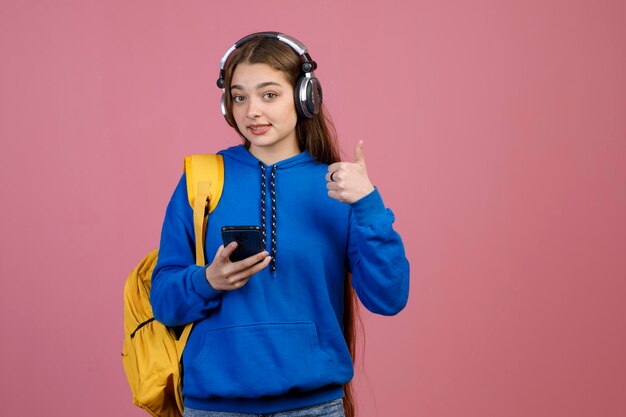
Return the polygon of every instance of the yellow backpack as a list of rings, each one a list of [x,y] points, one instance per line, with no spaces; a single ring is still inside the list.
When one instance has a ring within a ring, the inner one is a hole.
[[[155,417],[182,417],[183,407],[181,388],[181,357],[193,323],[186,325],[182,330],[167,327],[154,319],[150,302],[151,275],[157,261],[158,249],[148,254],[128,276],[124,290],[124,320],[125,336],[122,355],[123,366],[133,395],[133,403],[142,408]],[[194,228],[196,247],[196,265],[205,266],[203,242],[204,242],[209,213],[214,210],[221,196],[224,181],[223,158],[219,155],[194,155],[185,158],[184,169],[186,173],[188,196],[194,215]]]

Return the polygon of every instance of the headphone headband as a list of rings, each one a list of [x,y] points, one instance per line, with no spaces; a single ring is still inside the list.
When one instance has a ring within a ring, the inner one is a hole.
[[[302,70],[306,73],[310,73],[317,68],[317,64],[313,61],[308,53],[306,46],[296,39],[287,35],[277,32],[267,31],[269,32],[259,32],[248,35],[238,40],[234,45],[229,48],[220,61],[220,71],[217,83],[218,88],[224,88],[224,70],[227,60],[234,51],[245,43],[255,38],[259,37],[275,39],[290,46],[303,60]]]

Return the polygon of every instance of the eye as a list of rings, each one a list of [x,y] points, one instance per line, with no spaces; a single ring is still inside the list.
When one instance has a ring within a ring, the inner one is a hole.
[[[277,94],[273,92],[268,92],[264,94],[263,97],[266,100],[272,100],[276,98],[277,96]]]
[[[232,101],[235,103],[241,103],[245,101],[245,97],[240,95],[236,95],[232,97]]]

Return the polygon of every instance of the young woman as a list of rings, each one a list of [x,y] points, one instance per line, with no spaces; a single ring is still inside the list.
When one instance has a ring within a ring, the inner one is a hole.
[[[218,85],[224,89],[222,108],[226,119],[243,140],[243,144],[220,152],[224,157],[225,179],[222,196],[216,209],[211,213],[205,243],[208,267],[195,266],[192,210],[189,206],[184,175],[175,190],[164,219],[159,257],[152,279],[151,297],[155,318],[167,325],[175,326],[196,322],[183,354],[183,394],[186,417],[248,415],[352,417],[354,411],[348,384],[353,376],[354,322],[352,302],[355,292],[362,304],[373,313],[396,315],[406,304],[409,285],[409,267],[400,236],[392,228],[394,217],[367,175],[361,141],[353,162],[341,162],[332,126],[321,104],[321,88],[313,73],[315,66],[303,45],[293,38],[269,31],[244,37],[224,56]],[[228,260],[238,244],[221,245],[220,229],[229,225],[260,225],[267,250],[238,262]]]

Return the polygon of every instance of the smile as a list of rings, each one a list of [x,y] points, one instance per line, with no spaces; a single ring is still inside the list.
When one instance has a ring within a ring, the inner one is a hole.
[[[261,135],[266,133],[270,129],[271,125],[269,124],[254,124],[256,125],[251,125],[247,127],[250,132],[255,135]]]

